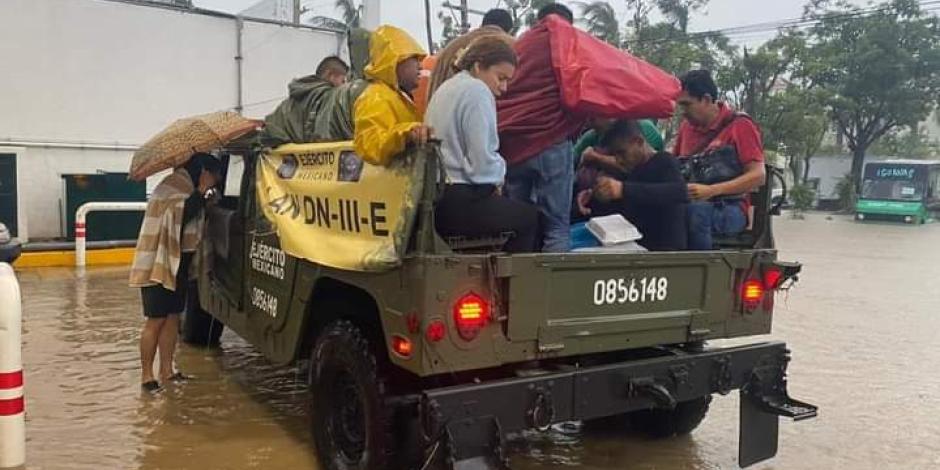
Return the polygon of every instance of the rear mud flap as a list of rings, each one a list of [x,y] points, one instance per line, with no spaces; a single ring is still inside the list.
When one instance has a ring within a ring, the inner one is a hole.
[[[497,419],[492,417],[474,418],[446,424],[446,433],[449,442],[453,444],[450,448],[450,456],[449,461],[453,470],[498,470],[509,469],[502,457],[501,431]]]
[[[773,380],[768,382],[766,370],[756,370],[752,380],[748,385],[741,389],[740,397],[739,456],[739,465],[743,468],[775,456],[778,449],[779,416],[791,418],[795,421],[813,418],[817,416],[817,407],[791,398],[787,394],[785,377],[781,375]]]

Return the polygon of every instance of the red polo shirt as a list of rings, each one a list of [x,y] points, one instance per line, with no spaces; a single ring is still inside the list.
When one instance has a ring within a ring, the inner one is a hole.
[[[704,149],[697,151],[700,154],[710,150],[732,144],[736,149],[740,162],[744,165],[754,162],[764,162],[762,138],[760,130],[752,120],[745,117],[736,118],[714,137]],[[732,117],[733,110],[723,102],[718,102],[719,114],[708,127],[695,126],[686,120],[682,121],[678,133],[673,153],[680,158],[690,156],[700,148],[709,134],[721,126],[728,119]]]

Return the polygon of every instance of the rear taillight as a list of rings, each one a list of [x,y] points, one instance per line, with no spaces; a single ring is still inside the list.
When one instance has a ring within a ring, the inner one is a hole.
[[[742,290],[742,301],[744,306],[749,310],[754,310],[759,306],[763,298],[765,290],[764,289],[764,284],[761,280],[753,279],[748,279],[744,284]]]
[[[488,302],[477,294],[471,292],[458,299],[454,306],[454,318],[458,333],[461,338],[467,341],[474,340],[488,320],[490,307]]]
[[[403,336],[399,335],[392,335],[392,348],[394,352],[401,356],[405,358],[411,357],[413,350],[413,343],[407,338]]]
[[[774,268],[768,268],[764,273],[764,285],[765,289],[769,291],[776,290],[780,285],[783,279],[783,275],[780,269]]]
[[[427,327],[425,334],[427,341],[434,343],[438,342],[444,339],[446,332],[446,325],[442,320],[438,319],[430,322]]]

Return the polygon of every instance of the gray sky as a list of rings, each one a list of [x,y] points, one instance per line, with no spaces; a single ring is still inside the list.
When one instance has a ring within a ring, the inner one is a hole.
[[[696,13],[691,20],[690,31],[711,30],[800,17],[805,0],[711,0],[706,11]],[[425,34],[423,0],[380,0],[382,9],[382,22],[406,28],[422,44],[426,43]],[[193,0],[198,7],[236,13],[257,2],[257,0]],[[334,16],[335,12],[333,8],[334,0],[304,0],[307,7],[317,15]],[[732,36],[732,40],[736,43],[754,44],[768,39],[775,34],[771,32]],[[469,7],[484,11],[501,3],[499,0],[469,0]],[[436,37],[440,32],[440,25],[436,15],[443,0],[432,0],[432,5],[435,10],[432,25]],[[609,2],[623,15],[625,21],[626,12],[621,1],[613,0]],[[480,19],[471,15],[471,24],[477,25]],[[575,9],[575,1],[562,1]],[[868,2],[861,0],[852,0],[857,4],[862,5]]]

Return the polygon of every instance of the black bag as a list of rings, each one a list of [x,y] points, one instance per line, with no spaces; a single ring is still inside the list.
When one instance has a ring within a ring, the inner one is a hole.
[[[732,180],[743,174],[744,169],[738,157],[736,148],[731,144],[702,153],[708,146],[711,141],[733,122],[739,118],[752,119],[747,113],[736,112],[727,117],[721,124],[711,131],[703,141],[702,145],[694,151],[693,155],[685,158],[680,158],[680,171],[687,182],[707,185],[711,185]]]
[[[687,182],[707,185],[711,185],[732,180],[743,174],[743,167],[738,157],[735,147],[731,145],[727,145],[708,152],[704,154],[680,159],[680,171]]]

